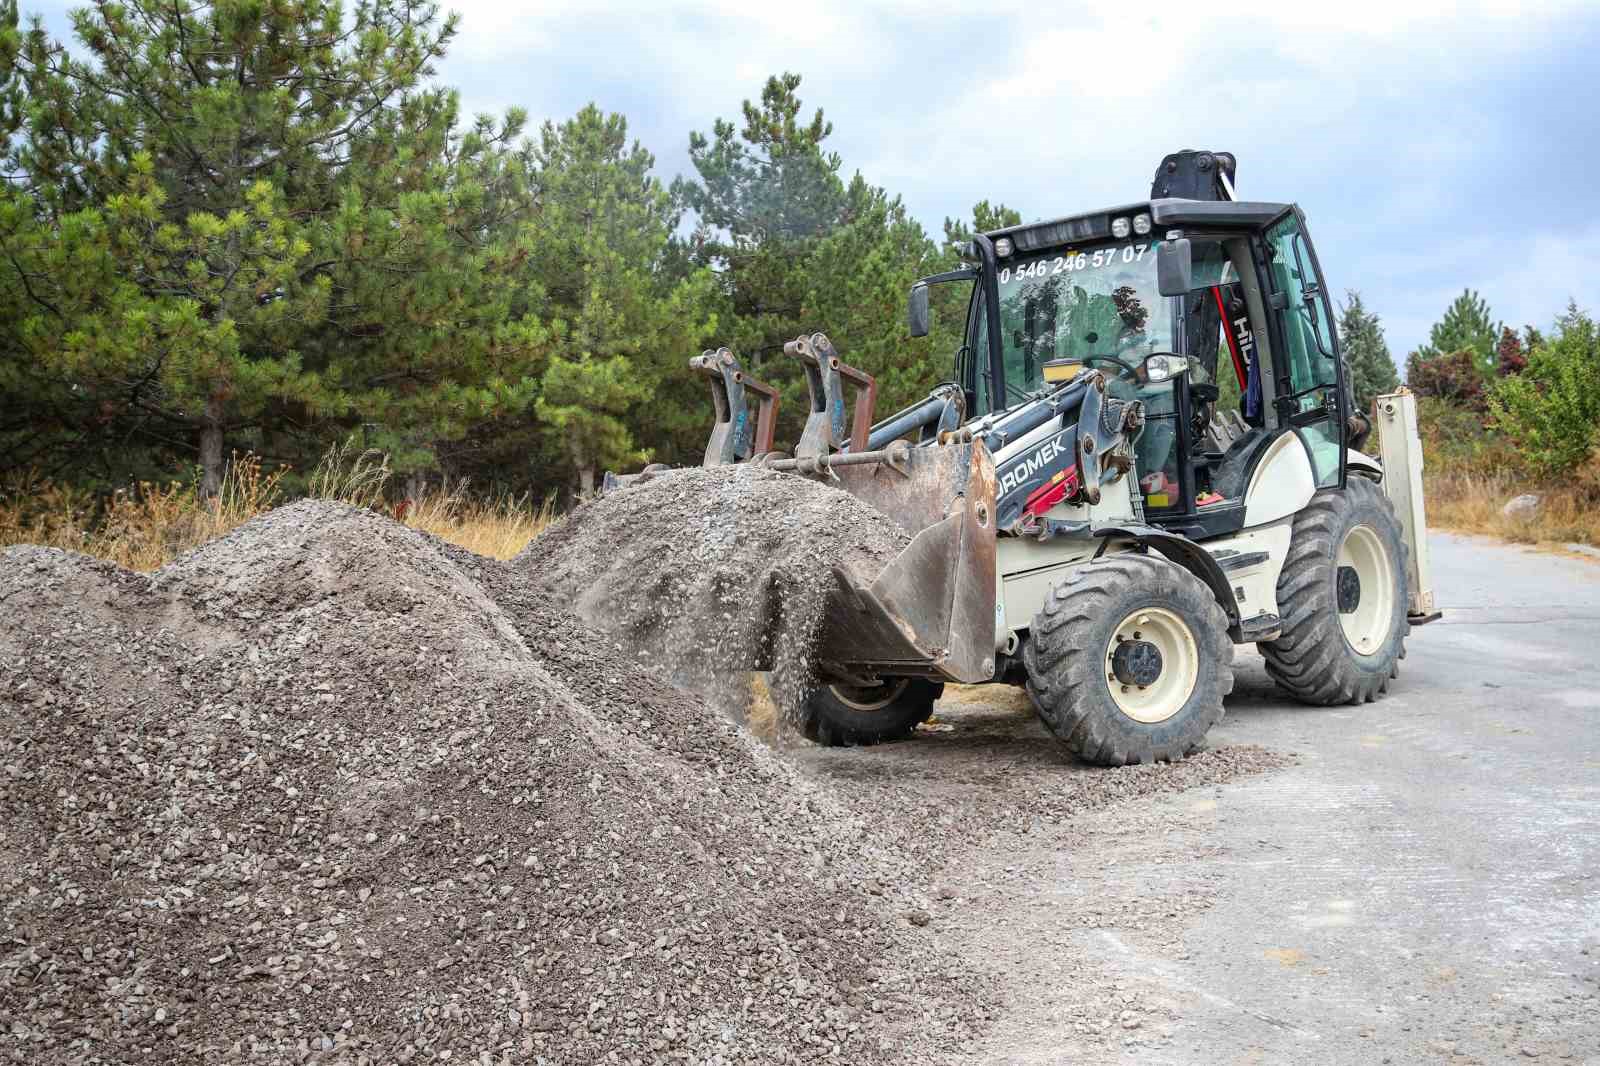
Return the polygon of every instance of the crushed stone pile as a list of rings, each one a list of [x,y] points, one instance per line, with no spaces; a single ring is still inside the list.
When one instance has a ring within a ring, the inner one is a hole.
[[[149,576],[49,548],[0,551],[0,1055],[27,1062],[788,1062],[920,1059],[927,1042],[958,1038],[964,1013],[918,999],[954,993],[878,894],[887,858],[838,803],[732,724],[651,670],[595,649],[600,638],[513,568],[474,557],[369,512],[312,500],[273,511]],[[894,530],[817,535],[828,523],[801,508],[794,524],[830,558],[892,545]],[[665,594],[662,569],[636,558],[634,602]],[[595,555],[602,596],[621,596],[624,564]],[[618,498],[665,505],[663,487]],[[569,543],[586,529],[582,519],[562,527]]]
[[[585,503],[533,541],[512,563],[524,576],[570,605],[585,622],[612,635],[614,650],[651,665],[730,712],[741,712],[749,698],[748,672],[755,663],[770,668],[780,711],[792,716],[813,677],[810,657],[822,623],[836,565],[867,584],[911,539],[891,518],[850,494],[809,478],[743,465],[669,470],[631,487]]]

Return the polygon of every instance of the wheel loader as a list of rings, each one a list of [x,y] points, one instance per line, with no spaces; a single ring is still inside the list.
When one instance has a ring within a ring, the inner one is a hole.
[[[784,349],[804,366],[811,406],[793,454],[773,451],[778,393],[749,374],[726,347],[690,360],[708,379],[717,417],[704,463],[752,462],[828,481],[882,509],[913,538],[870,584],[838,569],[816,655],[818,680],[800,712],[805,735],[825,745],[864,744],[904,737],[929,716],[945,682],[1023,684],[1045,725],[1079,758],[1105,766],[1184,758],[1223,716],[1235,644],[1256,643],[1276,684],[1307,705],[1373,702],[1395,679],[1410,627],[1437,618],[1429,581],[1415,403],[1405,389],[1379,398],[1371,412],[1354,411],[1329,293],[1300,207],[1237,199],[1231,153],[1183,150],[1160,161],[1148,200],[975,235],[958,269],[922,279],[909,292],[909,333],[928,335],[931,288],[958,285],[967,291],[966,327],[952,376],[920,403],[877,421],[873,377],[844,363],[824,333],[799,337]],[[1376,427],[1381,459],[1359,447]],[[640,475],[607,478],[607,491],[624,487]]]

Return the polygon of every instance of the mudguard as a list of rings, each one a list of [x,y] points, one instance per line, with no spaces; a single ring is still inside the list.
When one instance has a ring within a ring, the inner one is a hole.
[[[1132,523],[1119,525],[1096,527],[1092,533],[1100,538],[1125,537],[1148,549],[1154,549],[1174,563],[1190,571],[1210,588],[1228,618],[1231,630],[1239,625],[1240,617],[1236,598],[1228,578],[1218,563],[1202,545],[1186,537],[1156,527]]]

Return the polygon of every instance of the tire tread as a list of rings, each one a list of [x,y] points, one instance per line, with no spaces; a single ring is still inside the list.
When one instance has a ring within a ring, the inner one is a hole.
[[[1410,628],[1402,609],[1395,661],[1374,672],[1358,668],[1339,625],[1328,569],[1335,564],[1339,530],[1350,511],[1375,508],[1392,524],[1400,556],[1393,561],[1400,579],[1399,594],[1404,605],[1407,549],[1389,500],[1372,480],[1351,476],[1344,490],[1318,493],[1294,519],[1289,551],[1279,578],[1277,591],[1281,626],[1279,637],[1259,644],[1269,676],[1296,700],[1313,705],[1360,704],[1374,701],[1389,689],[1389,680],[1398,675],[1398,659],[1404,657],[1404,640]]]
[[[1161,558],[1143,554],[1110,555],[1073,568],[1049,592],[1023,649],[1027,691],[1046,725],[1073,753],[1090,762],[1108,766],[1179,760],[1198,748],[1211,727],[1224,716],[1221,698],[1233,689],[1233,645],[1226,637],[1227,617],[1208,589],[1190,573]],[[1098,703],[1083,687],[1096,683],[1103,686],[1102,642],[1087,636],[1128,587],[1157,587],[1201,613],[1217,639],[1207,640],[1204,632],[1195,632],[1197,649],[1201,655],[1219,645],[1214,708],[1208,708],[1195,728],[1162,744],[1141,744],[1114,731]]]

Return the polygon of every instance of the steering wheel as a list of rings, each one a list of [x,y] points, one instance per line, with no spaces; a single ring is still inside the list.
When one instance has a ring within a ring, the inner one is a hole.
[[[1113,355],[1091,355],[1083,356],[1082,361],[1086,367],[1096,362],[1115,364],[1128,378],[1136,383],[1139,383],[1139,367],[1128,363]]]

